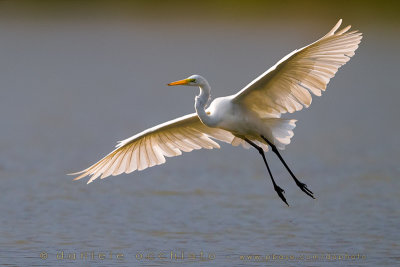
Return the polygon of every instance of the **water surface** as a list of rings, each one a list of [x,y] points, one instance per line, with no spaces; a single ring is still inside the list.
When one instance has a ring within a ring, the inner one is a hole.
[[[260,157],[256,152],[223,144],[221,150],[191,152],[177,158],[170,158],[166,164],[142,171],[98,181],[88,185],[82,180],[74,183],[66,173],[83,169],[111,150],[117,141],[162,122],[192,112],[196,88],[168,88],[164,84],[196,73],[205,76],[213,88],[212,94],[216,97],[234,93],[289,52],[319,38],[336,22],[291,21],[279,25],[249,21],[245,23],[174,20],[159,21],[143,18],[128,20],[121,18],[22,20],[9,16],[1,20],[0,65],[1,96],[0,101],[0,177],[1,181],[0,206],[0,263],[21,266],[89,265],[122,266],[134,265],[165,266],[209,259],[205,263],[220,266],[256,265],[258,260],[266,264],[281,264],[318,266],[322,264],[363,266],[394,265],[399,262],[399,150],[398,125],[400,91],[398,85],[399,40],[391,30],[384,32],[364,21],[344,20],[364,32],[365,37],[354,58],[338,72],[321,98],[314,98],[311,108],[289,116],[299,120],[292,142],[282,154],[294,171],[316,195],[317,199],[313,200],[300,191],[274,155],[267,155],[278,184],[285,189],[290,208],[280,200],[274,191]],[[275,254],[296,259],[269,259]],[[248,255],[260,255],[257,259],[240,258]],[[47,253],[47,259],[40,259],[41,252]],[[335,255],[348,258],[334,260]],[[123,259],[117,259],[117,254],[123,254]]]

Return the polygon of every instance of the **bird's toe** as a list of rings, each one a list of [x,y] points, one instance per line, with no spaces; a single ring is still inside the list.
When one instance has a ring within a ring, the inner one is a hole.
[[[281,188],[279,186],[275,185],[274,188],[278,195],[287,206],[289,206],[289,205],[286,200],[286,199],[283,194],[284,193],[286,192]]]

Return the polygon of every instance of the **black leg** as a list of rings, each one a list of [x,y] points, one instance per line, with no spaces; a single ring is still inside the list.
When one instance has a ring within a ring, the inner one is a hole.
[[[279,196],[282,200],[284,202],[289,206],[283,194],[285,191],[276,184],[273,177],[265,156],[263,149],[251,141],[246,138],[244,138],[245,141],[258,150],[258,151],[261,155],[263,159],[268,171],[273,184],[275,190]]]
[[[267,143],[271,148],[272,150],[278,157],[296,183],[299,188],[308,195],[314,199],[316,198],[313,196],[313,192],[307,188],[307,185],[299,181],[295,176],[282,157],[279,152],[275,145],[274,145],[267,139],[263,136],[261,136]]]

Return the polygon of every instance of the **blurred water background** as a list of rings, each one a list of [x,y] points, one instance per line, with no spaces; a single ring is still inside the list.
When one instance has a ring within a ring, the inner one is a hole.
[[[197,266],[297,265],[394,266],[400,262],[399,206],[400,196],[399,137],[399,22],[397,1],[245,1],[167,1],[0,1],[0,264],[15,266],[101,265],[108,266],[171,266],[196,262]],[[285,189],[289,208],[276,196],[261,159],[255,151],[221,144],[222,149],[197,151],[168,159],[166,164],[141,171],[97,181],[87,186],[83,180],[74,183],[67,173],[85,168],[113,149],[115,143],[147,128],[193,111],[195,89],[187,87],[169,88],[164,84],[194,74],[202,74],[211,83],[214,98],[234,93],[291,51],[310,43],[325,34],[340,18],[365,34],[354,58],[338,72],[321,98],[314,97],[310,108],[289,116],[298,120],[293,141],[282,154],[294,171],[317,196],[314,201],[298,189],[276,157],[269,152],[267,156],[278,184]],[[297,259],[267,259],[273,254]],[[256,259],[243,259],[242,255],[261,255]],[[98,259],[101,253],[107,253],[107,259]],[[189,258],[191,253],[197,254],[195,261]],[[123,254],[123,259],[117,259],[115,254]]]

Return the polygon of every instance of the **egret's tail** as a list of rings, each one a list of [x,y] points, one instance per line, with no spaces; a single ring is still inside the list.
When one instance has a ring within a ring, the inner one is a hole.
[[[274,140],[270,141],[279,149],[284,150],[285,146],[289,144],[291,139],[294,135],[293,130],[296,126],[295,124],[297,120],[284,119],[278,118],[270,118],[268,119],[264,119],[264,122],[269,130],[272,136],[266,136],[266,138],[271,139],[271,138]]]
[[[290,139],[294,136],[293,130],[296,126],[295,124],[297,120],[284,119],[278,118],[269,118],[267,119],[262,119],[266,130],[260,135],[262,135],[275,145],[278,149],[282,150],[290,143]],[[259,146],[266,152],[269,146],[266,143],[260,136],[246,135],[245,137]],[[234,137],[231,143],[233,146],[237,146],[241,145],[247,149],[251,147],[243,138],[238,137]]]

